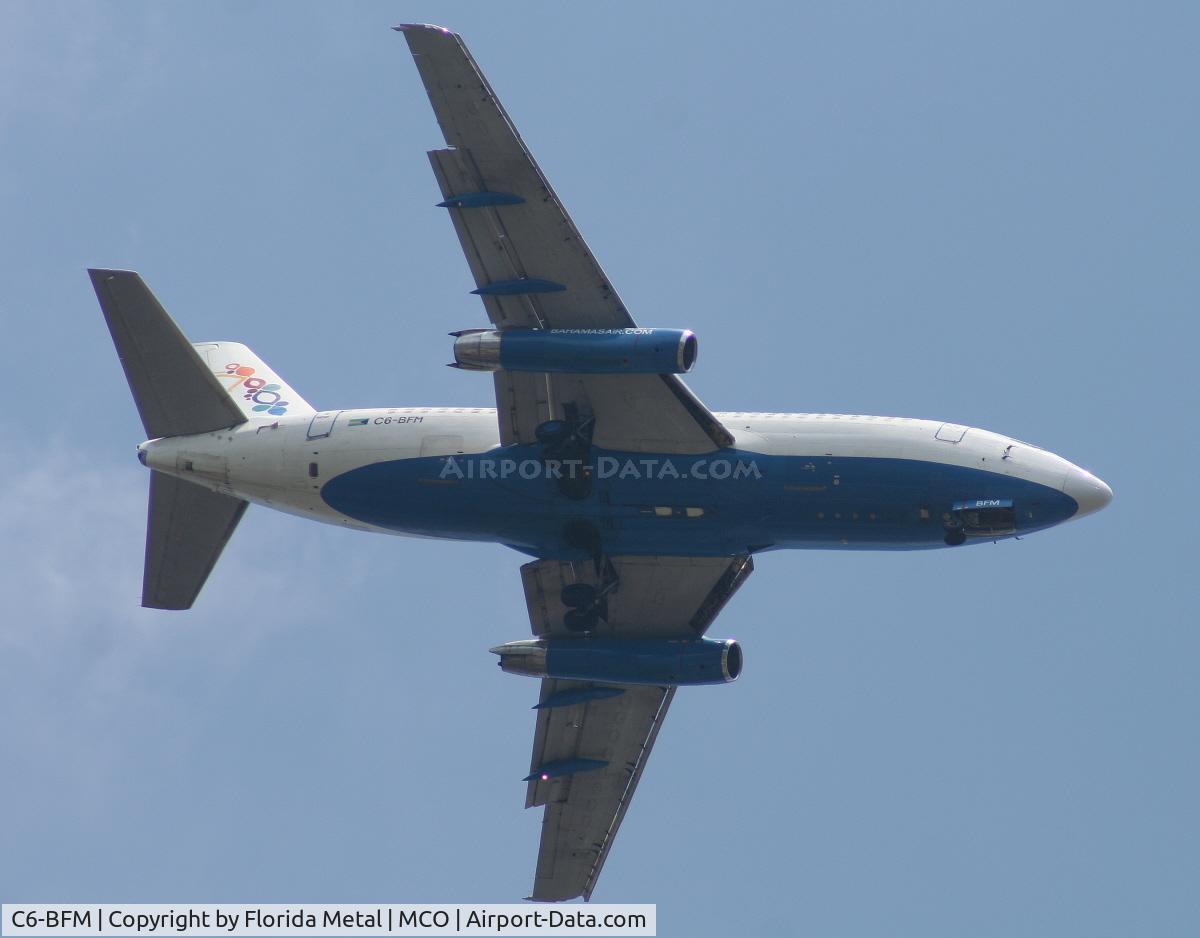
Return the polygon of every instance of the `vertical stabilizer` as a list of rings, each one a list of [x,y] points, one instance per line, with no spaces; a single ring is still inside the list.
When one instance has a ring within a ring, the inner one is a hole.
[[[315,413],[315,409],[245,345],[233,342],[211,342],[207,343],[194,343],[194,348],[246,418],[276,417]]]

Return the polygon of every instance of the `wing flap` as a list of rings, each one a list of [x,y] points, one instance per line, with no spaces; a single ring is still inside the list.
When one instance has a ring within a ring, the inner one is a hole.
[[[551,375],[543,373],[496,371],[494,375],[495,392],[501,444],[506,445],[536,441],[536,425],[553,418],[556,413],[554,387]]]
[[[542,277],[568,286],[567,292],[539,297],[547,327],[623,327],[634,323],[459,36],[435,27],[402,27],[449,150],[430,155],[445,200],[470,192],[497,192],[519,197],[524,201],[499,208],[451,208],[457,224],[472,229],[468,240],[458,233],[470,260],[468,241],[483,247],[491,239],[520,275]],[[480,288],[492,280],[481,281],[473,265]]]
[[[491,283],[536,275],[528,272],[522,265],[505,233],[501,216],[497,211],[484,208],[473,208],[464,210],[450,210],[449,214],[477,288],[481,288]],[[444,199],[449,200],[460,193],[486,190],[486,184],[464,164],[470,156],[463,151],[450,149],[429,151],[428,156]],[[489,320],[499,328],[516,327],[541,327],[544,323],[543,313],[537,308],[542,296],[502,296],[481,294]]]
[[[452,208],[448,210],[478,289],[496,282],[524,278],[544,278],[564,285],[568,290],[535,295],[483,296],[490,320],[498,327],[563,328],[614,328],[632,326],[634,322],[608,283],[603,272],[529,155],[523,172],[515,172],[505,163],[508,175],[485,176],[476,169],[475,150],[445,149],[428,153],[445,202],[468,192],[500,192],[523,199],[521,203],[490,207]],[[524,177],[538,177],[536,185]]]
[[[527,807],[545,805],[540,847],[531,899],[555,901],[581,896],[589,898],[635,791],[674,693],[674,688],[624,686],[621,695],[539,712],[527,800]],[[535,776],[539,767],[555,760],[582,758],[606,762],[604,768],[543,780]],[[542,701],[563,690],[590,686],[583,683],[547,679],[542,682]]]
[[[662,638],[696,637],[702,635],[720,610],[754,569],[751,556],[731,557],[630,556],[610,558],[617,583],[605,596],[606,610],[596,634],[606,637]],[[548,637],[573,635],[562,623],[568,608],[560,597],[565,586],[581,582],[603,590],[604,578],[592,562],[537,560],[523,565],[521,572],[533,634]]]

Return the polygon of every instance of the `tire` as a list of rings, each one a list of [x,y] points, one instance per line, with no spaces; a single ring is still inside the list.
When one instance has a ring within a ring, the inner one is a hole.
[[[595,605],[598,593],[594,586],[584,583],[573,583],[564,587],[560,594],[561,600],[565,606],[577,609],[586,609]]]
[[[564,617],[564,626],[571,632],[581,633],[593,631],[599,623],[599,616],[597,610],[584,610],[571,608],[567,611]]]

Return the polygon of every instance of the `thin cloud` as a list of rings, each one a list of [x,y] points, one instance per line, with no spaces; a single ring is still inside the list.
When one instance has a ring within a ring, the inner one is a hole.
[[[70,124],[86,117],[105,117],[130,104],[142,90],[151,88],[160,65],[160,40],[166,25],[162,12],[153,7],[143,7],[141,16],[123,15],[119,9],[99,4],[30,3],[5,5],[4,29],[0,31],[0,133],[7,132],[14,118],[24,115]]]
[[[0,791],[15,785],[3,802],[16,809],[32,795],[52,811],[67,806],[80,820],[100,816],[125,781],[131,756],[149,739],[168,752],[186,753],[196,742],[186,727],[197,706],[221,697],[225,687],[238,678],[264,642],[276,641],[281,630],[332,617],[321,600],[296,589],[298,557],[313,557],[304,537],[289,531],[288,548],[280,550],[279,526],[294,519],[255,525],[267,513],[249,512],[213,576],[217,588],[184,614],[139,608],[148,472],[133,464],[104,463],[60,440],[0,453],[0,470],[7,483],[0,491],[0,543],[5,544],[5,562],[0,565],[0,592],[6,603],[0,625],[0,749],[22,753],[24,780],[10,772]],[[79,770],[60,770],[64,752]],[[191,682],[187,692],[180,693],[179,681]],[[34,785],[27,773],[44,774]],[[11,824],[20,819],[6,811]]]

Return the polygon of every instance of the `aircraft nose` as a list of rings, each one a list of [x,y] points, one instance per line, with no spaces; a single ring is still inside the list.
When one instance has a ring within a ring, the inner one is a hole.
[[[1063,487],[1063,492],[1077,502],[1078,509],[1074,517],[1082,517],[1101,510],[1111,502],[1113,495],[1111,488],[1099,478],[1077,466],[1068,471]]]

